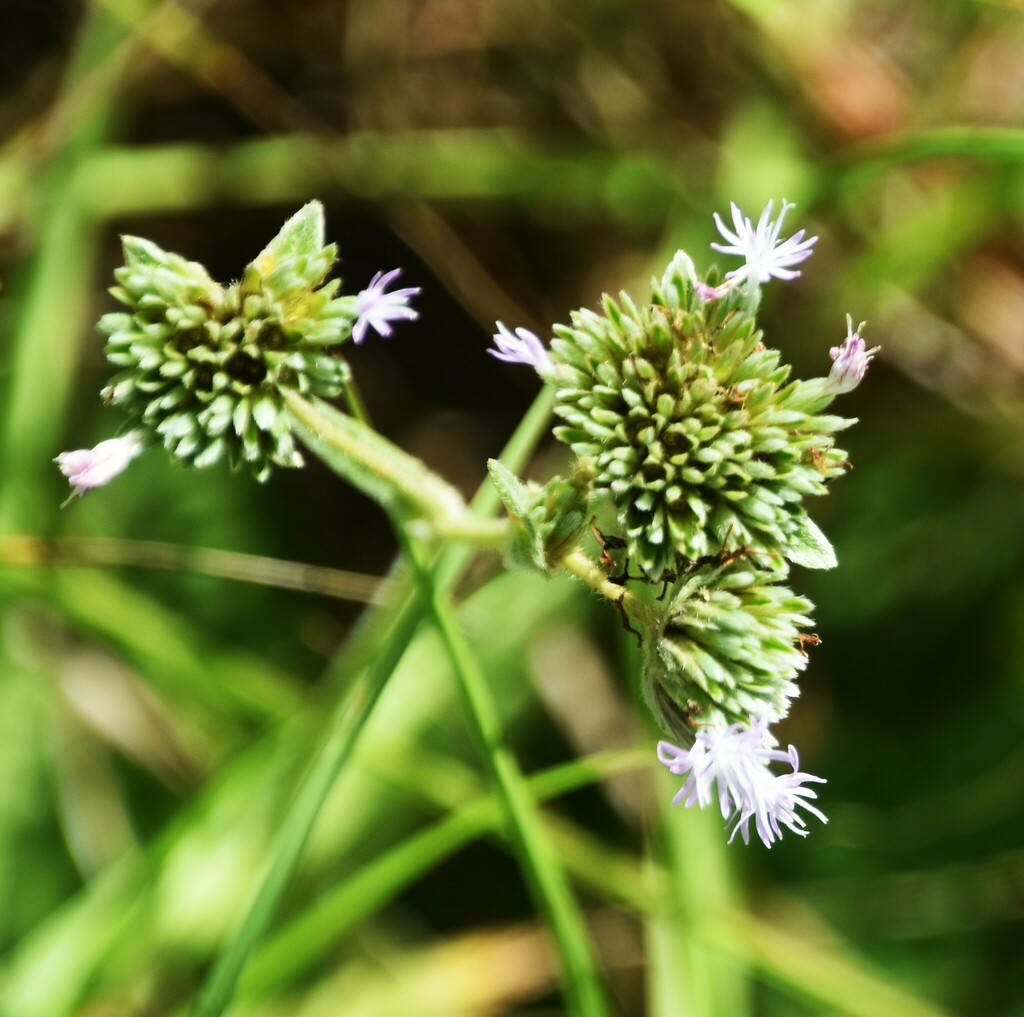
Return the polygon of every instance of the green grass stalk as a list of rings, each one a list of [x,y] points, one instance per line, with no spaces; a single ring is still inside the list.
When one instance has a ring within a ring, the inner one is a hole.
[[[252,952],[267,931],[286,888],[293,875],[328,795],[352,754],[360,734],[386,684],[416,632],[426,607],[415,592],[404,599],[387,627],[388,638],[382,642],[361,684],[352,689],[335,711],[328,728],[328,734],[306,774],[284,820],[265,873],[249,910],[233,937],[224,945],[194,1003],[192,1017],[220,1017],[232,1000],[240,976]],[[510,468],[519,468],[547,425],[551,401],[550,394],[542,391],[501,455]],[[475,549],[457,544],[438,562],[434,576],[435,589],[445,590],[454,583]],[[494,511],[499,503],[496,495],[480,494],[471,507],[481,513]]]
[[[514,756],[503,740],[500,718],[479,662],[459,629],[451,603],[438,589],[424,555],[396,520],[396,530],[452,664],[469,715],[488,777],[505,815],[513,848],[536,904],[547,920],[559,950],[564,976],[563,990],[570,1012],[581,1017],[604,1017],[610,1012],[580,909],[563,869],[542,826],[537,803]]]

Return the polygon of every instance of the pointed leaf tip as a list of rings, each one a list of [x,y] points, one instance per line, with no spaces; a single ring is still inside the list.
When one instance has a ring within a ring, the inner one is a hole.
[[[830,542],[821,530],[810,518],[805,516],[801,521],[798,533],[790,543],[785,553],[787,558],[794,563],[807,568],[820,569],[830,569],[836,567],[837,561],[835,552]]]
[[[498,460],[489,459],[487,465],[490,476],[506,509],[512,514],[518,517],[527,517],[529,512],[529,501],[527,487]]]
[[[270,269],[286,258],[298,256],[313,256],[322,251],[325,245],[325,226],[323,205],[315,200],[309,202],[287,220],[273,240],[269,243],[256,260],[256,265],[267,265]]]

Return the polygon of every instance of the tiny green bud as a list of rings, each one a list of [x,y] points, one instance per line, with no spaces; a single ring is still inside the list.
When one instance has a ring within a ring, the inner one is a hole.
[[[542,486],[531,482],[522,482],[497,460],[490,460],[487,465],[493,481],[513,523],[512,536],[504,559],[510,568],[534,570],[550,575],[556,571],[561,557],[577,544],[588,518],[587,505],[583,490],[576,477],[568,480],[559,476]]]

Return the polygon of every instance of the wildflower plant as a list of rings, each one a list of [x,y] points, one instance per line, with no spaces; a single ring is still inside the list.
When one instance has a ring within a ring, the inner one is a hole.
[[[416,320],[417,287],[392,288],[400,272],[378,273],[364,291],[346,295],[332,273],[337,248],[325,243],[322,208],[314,202],[299,211],[232,284],[215,283],[202,266],[138,238],[124,237],[125,260],[112,293],[126,309],[103,316],[99,326],[117,372],[102,395],[126,414],[129,434],[57,458],[77,494],[110,481],[148,444],[160,444],[184,466],[207,467],[223,460],[266,481],[274,467],[301,467],[300,445],[380,504],[391,517],[425,611],[431,616],[454,665],[485,764],[520,858],[560,948],[576,1012],[600,1012],[601,989],[564,873],[544,836],[514,759],[504,750],[487,684],[454,619],[438,577],[456,572],[429,564],[441,543],[502,549],[507,566],[550,575],[568,571],[611,601],[642,647],[641,689],[657,723],[671,739],[658,745],[659,760],[685,783],[675,799],[687,806],[718,804],[732,837],[756,835],[769,847],[787,832],[805,836],[808,816],[825,821],[812,786],[823,780],[800,770],[796,748],[779,749],[771,727],[788,713],[813,635],[811,602],[791,589],[792,567],[831,568],[837,563],[829,541],[808,515],[807,498],[822,496],[849,465],[836,437],[854,421],[829,411],[834,398],[860,384],[873,354],[850,320],[827,377],[793,379],[779,352],[767,345],[756,320],[762,284],[796,277],[818,238],[782,237],[783,219],[792,206],[784,202],[776,219],[770,202],[755,225],[735,205],[716,251],[743,259],[741,266],[700,276],[687,253],[678,252],[640,301],[624,292],[572,313],[547,344],[531,331],[498,324],[490,354],[505,362],[532,367],[549,389],[557,420],[554,433],[573,457],[566,473],[542,484],[521,480],[506,461],[488,464],[506,519],[482,519],[447,482],[370,427],[343,354],[345,342],[391,335],[395,323]],[[382,655],[311,777],[314,787],[298,797],[287,828],[307,832],[398,657]],[[256,936],[293,870],[306,834],[299,834],[278,855],[244,928],[212,975],[205,1013],[220,1013]],[[413,606],[395,620],[395,638],[410,639],[418,618]],[[344,396],[344,410],[324,400]]]
[[[723,817],[747,840],[750,820],[766,847],[781,837],[784,828],[803,836],[808,830],[798,807],[825,822],[825,814],[808,803],[820,778],[799,771],[795,748],[780,754],[768,726],[786,716],[817,635],[810,632],[812,604],[789,587],[790,565],[827,569],[837,564],[832,546],[808,514],[805,498],[820,495],[850,465],[835,436],[855,421],[828,412],[833,399],[861,383],[873,354],[848,316],[848,338],[832,350],[829,376],[795,381],[779,352],[767,346],[755,320],[763,283],[797,278],[818,237],[782,236],[783,218],[793,206],[784,201],[777,219],[770,201],[755,224],[732,204],[732,228],[714,216],[725,243],[711,247],[744,260],[723,279],[699,277],[691,258],[680,250],[641,303],[626,293],[603,297],[600,308],[573,311],[568,325],[555,325],[549,352],[524,335],[514,349],[504,326],[495,338],[500,358],[529,365],[554,386],[557,437],[576,454],[570,478],[561,482],[591,517],[609,521],[599,535],[601,572],[563,552],[561,562],[615,602],[643,646],[642,692],[658,724],[684,746],[663,742],[658,757],[675,773],[690,775],[677,801],[705,806],[717,780]],[[535,517],[555,500],[556,478],[528,504],[504,477],[502,493],[522,541],[544,542]],[[559,547],[554,541],[534,553],[534,566],[548,572]],[[774,774],[768,764],[790,761],[790,773]],[[663,590],[656,599],[644,591],[659,583]],[[514,552],[509,563],[527,560]]]

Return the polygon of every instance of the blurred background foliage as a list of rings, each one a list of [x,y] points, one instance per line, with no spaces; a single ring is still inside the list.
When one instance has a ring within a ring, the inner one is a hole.
[[[501,573],[486,555],[461,582],[461,618],[484,662],[537,795],[553,799],[545,819],[580,889],[618,1013],[660,1017],[1024,1015],[1024,441],[1024,6],[1017,0],[631,0],[92,0],[5,0],[0,7],[0,464],[0,903],[0,1014],[15,1016],[178,1014],[194,993],[216,947],[248,906],[278,819],[341,692],[355,680],[374,643],[360,600],[387,592],[357,575],[385,577],[396,549],[381,513],[315,464],[262,485],[222,470],[186,473],[154,451],[112,487],[57,509],[67,490],[51,457],[112,435],[120,421],[96,398],[107,372],[93,321],[106,309],[120,232],[140,233],[233,279],[301,202],[321,198],[350,292],[397,264],[422,289],[420,322],[352,351],[352,362],[377,426],[471,493],[532,399],[537,381],[484,355],[495,318],[544,331],[606,290],[635,290],[681,245],[707,266],[713,211],[787,196],[820,245],[798,282],[768,288],[762,325],[802,374],[822,373],[848,310],[884,351],[845,408],[862,419],[846,442],[856,468],[814,512],[838,547],[839,570],[802,575],[822,637],[783,735],[800,746],[805,768],[824,775],[828,826],[774,848],[725,846],[718,815],[667,810],[674,783],[653,762],[654,733],[635,704],[636,655],[612,611],[569,583]],[[329,804],[281,915],[245,973],[234,1014],[560,1014],[556,970],[483,786],[437,640],[424,630],[406,657]],[[530,470],[538,478],[560,466],[560,450],[542,444]]]

